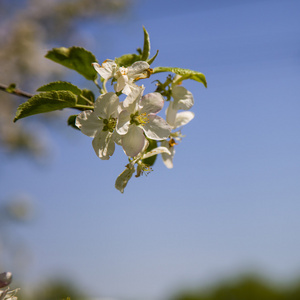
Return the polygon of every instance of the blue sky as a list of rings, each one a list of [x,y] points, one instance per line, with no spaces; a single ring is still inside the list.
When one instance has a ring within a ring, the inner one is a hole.
[[[108,163],[96,157],[91,145],[91,139],[70,128],[64,128],[64,122],[57,124],[57,129],[46,131],[52,140],[53,157],[48,165],[40,167],[22,158],[8,161],[2,165],[0,186],[4,199],[17,191],[25,191],[35,199],[37,214],[35,221],[23,228],[15,228],[27,241],[32,253],[28,276],[33,282],[54,274],[70,277],[93,296],[114,296],[122,298],[142,298],[160,299],[185,286],[201,285],[242,272],[255,271],[277,280],[285,280],[300,274],[300,239],[299,130],[300,28],[299,1],[228,1],[227,6],[221,1],[138,1],[120,20],[106,20],[101,24],[91,24],[79,29],[89,43],[88,47],[100,61],[133,52],[143,42],[142,25],[146,27],[150,35],[153,55],[158,48],[159,55],[153,66],[173,66],[193,69],[205,73],[208,83],[207,90],[199,83],[187,81],[183,85],[193,93],[195,119],[182,130],[186,136],[177,149],[173,170],[166,169],[159,158],[149,176],[130,180],[123,196],[114,187],[114,180],[126,165],[126,158],[120,148]],[[145,92],[153,92],[154,86],[149,80]],[[73,81],[85,85],[75,76]]]

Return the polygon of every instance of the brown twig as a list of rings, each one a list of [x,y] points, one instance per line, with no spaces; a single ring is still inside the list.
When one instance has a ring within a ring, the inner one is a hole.
[[[12,88],[11,90],[10,86],[4,85],[0,83],[0,90],[5,91],[5,92],[19,96],[25,97],[26,98],[30,98],[34,96],[33,94],[28,93],[16,88]]]

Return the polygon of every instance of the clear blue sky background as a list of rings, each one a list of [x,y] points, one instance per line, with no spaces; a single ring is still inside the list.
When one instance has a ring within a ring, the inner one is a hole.
[[[39,167],[22,158],[2,164],[0,188],[3,198],[17,191],[26,191],[36,199],[38,215],[33,223],[19,230],[30,246],[34,257],[27,277],[37,281],[49,275],[59,274],[68,276],[93,295],[127,298],[163,298],[183,286],[200,285],[249,270],[264,274],[274,279],[288,279],[300,274],[300,186],[299,182],[300,164],[299,116],[300,64],[300,1],[279,1],[160,1],[136,1],[125,18],[107,20],[99,26],[92,23],[79,29],[92,43],[88,45],[99,61],[134,52],[143,42],[142,24],[146,27],[150,35],[153,55],[158,48],[159,55],[153,66],[173,66],[193,69],[205,73],[208,83],[207,90],[199,83],[186,81],[183,85],[194,93],[195,104],[192,110],[197,117],[182,130],[186,137],[177,148],[173,170],[166,169],[159,158],[150,176],[132,179],[122,196],[114,187],[114,181],[127,162],[120,148],[109,162],[105,162],[96,157],[91,145],[92,140],[71,128],[49,131],[54,145],[52,163],[45,167]],[[152,92],[155,86],[148,83],[146,92]],[[64,128],[63,122],[56,127]]]

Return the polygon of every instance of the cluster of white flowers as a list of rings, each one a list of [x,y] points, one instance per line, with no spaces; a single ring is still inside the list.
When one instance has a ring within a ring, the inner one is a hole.
[[[114,60],[105,60],[101,66],[97,63],[92,64],[102,78],[103,84],[102,93],[95,102],[93,110],[85,110],[76,117],[76,125],[83,134],[93,138],[92,145],[98,157],[103,160],[108,160],[114,153],[116,144],[122,147],[129,160],[125,170],[118,177],[114,186],[122,193],[132,175],[136,172],[136,178],[144,172],[151,171],[151,166],[145,164],[143,160],[161,153],[163,161],[167,168],[173,168],[174,146],[183,138],[179,129],[193,119],[194,113],[188,111],[194,104],[193,94],[180,85],[180,78],[177,74],[171,81],[168,91],[170,97],[166,97],[159,81],[155,92],[143,95],[145,87],[136,85],[137,80],[151,77],[152,70],[146,61],[137,61],[128,67],[118,66]],[[169,103],[166,113],[166,120],[157,115],[163,108],[165,103]],[[107,92],[106,86],[109,79],[114,83],[114,92]],[[119,96],[122,94],[126,95],[124,101],[120,101]],[[149,146],[151,141],[156,141],[155,148]],[[160,147],[156,143],[160,141]]]
[[[12,273],[10,272],[5,272],[0,274],[0,300],[17,300],[17,298],[15,295],[19,289],[16,289],[12,290],[7,286],[11,283],[12,279]]]

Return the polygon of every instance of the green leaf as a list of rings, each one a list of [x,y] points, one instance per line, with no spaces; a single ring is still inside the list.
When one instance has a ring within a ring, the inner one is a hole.
[[[58,82],[52,82],[42,86],[36,90],[41,92],[52,91],[60,91],[64,90],[65,91],[69,91],[76,95],[79,95],[83,92],[78,87],[68,82],[60,81],[56,81]]]
[[[134,62],[144,60],[145,62],[148,58],[150,54],[150,40],[149,35],[146,29],[143,26],[144,36],[144,41],[143,50],[142,52],[140,48],[137,49],[138,54],[126,54],[120,57],[116,58],[115,59],[116,64],[120,67],[127,67],[131,66]],[[155,58],[152,60],[153,61]]]
[[[187,69],[178,68],[166,67],[157,67],[153,69],[153,73],[167,72],[171,72],[182,76],[181,81],[183,80],[190,79],[203,83],[206,88],[207,86],[205,75],[199,72]]]
[[[97,61],[94,55],[90,52],[83,48],[74,46],[74,47],[67,48],[63,47],[59,48],[54,48],[47,53],[45,57],[64,66],[74,70],[85,77],[86,79],[91,80],[95,80],[97,76],[97,73],[93,67],[92,63]]]
[[[115,61],[118,66],[123,67],[127,67],[131,66],[134,62],[142,60],[141,59],[141,55],[133,54],[126,54],[118,58],[115,58]]]
[[[41,113],[52,112],[50,111],[60,110],[64,108],[72,107],[76,107],[76,95],[69,91],[50,91],[48,92],[43,92],[34,96],[24,103],[19,106],[17,110],[16,115],[14,119],[14,122],[22,118]]]
[[[73,93],[73,94],[77,96],[76,104],[81,105],[91,105],[94,103],[95,99],[93,92],[87,89],[83,89],[83,90],[80,89],[76,86],[68,82],[58,81],[57,82],[53,82],[45,85],[37,89],[37,91],[43,92],[52,91],[69,91]]]
[[[153,63],[157,56],[159,52],[159,50],[157,50],[156,54],[151,58],[148,60],[147,61],[148,64],[151,65]]]
[[[158,155],[153,155],[155,156],[152,156],[148,158],[142,160],[143,163],[149,166],[155,165],[154,164],[156,160],[157,156]],[[147,149],[146,148],[146,153],[157,147],[157,142],[156,140],[146,139],[149,141],[149,145]]]
[[[68,122],[67,120],[68,125],[74,128],[75,129],[79,130],[79,129],[75,124],[77,115],[71,115],[70,117],[69,115]]]
[[[144,37],[144,42],[142,55],[141,60],[146,61],[150,55],[150,38],[148,33],[144,26],[143,25]]]

